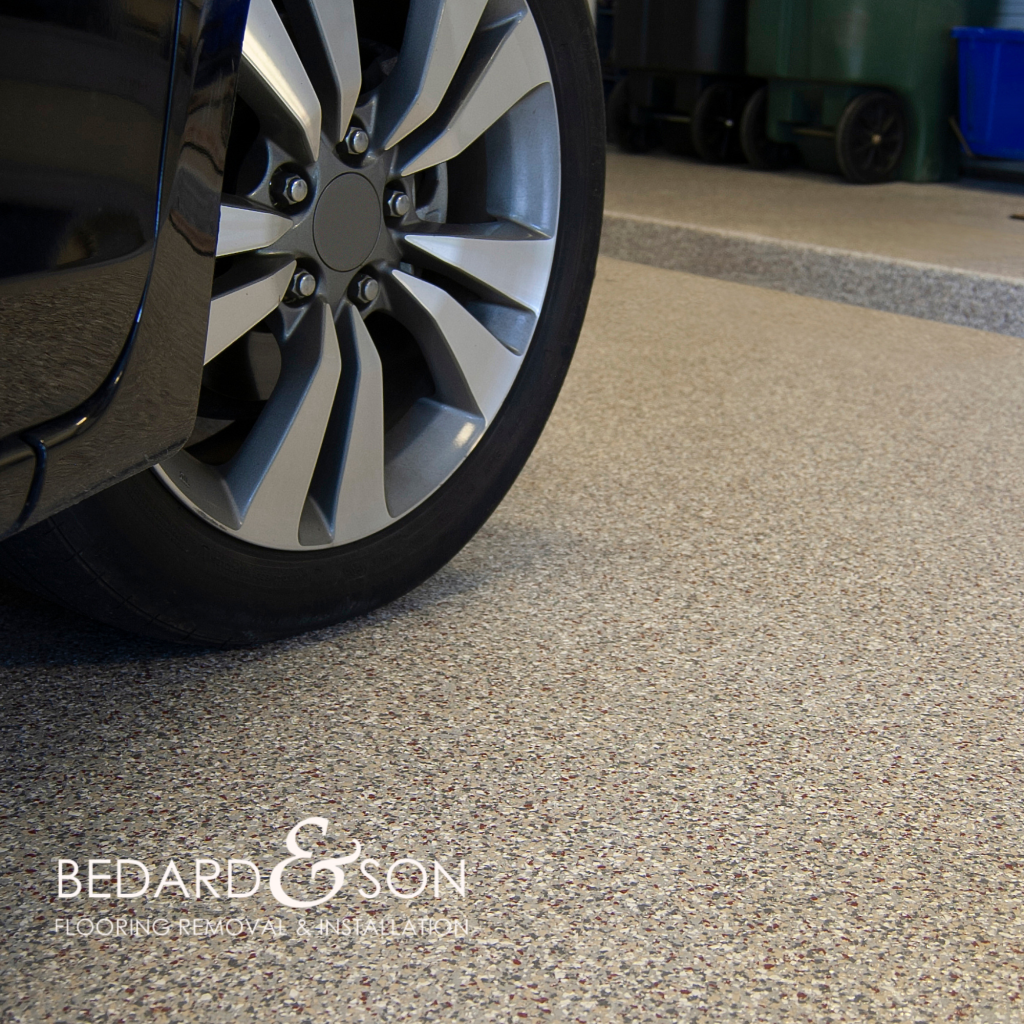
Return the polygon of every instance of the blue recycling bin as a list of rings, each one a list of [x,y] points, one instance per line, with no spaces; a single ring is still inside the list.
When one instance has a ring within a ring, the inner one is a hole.
[[[976,155],[1009,160],[1024,160],[1024,31],[1011,29],[958,27],[951,34],[958,40],[960,87],[960,129],[971,151]]]

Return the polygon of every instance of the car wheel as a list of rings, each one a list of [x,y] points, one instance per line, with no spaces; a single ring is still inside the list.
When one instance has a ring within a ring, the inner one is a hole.
[[[567,370],[584,315],[597,253],[602,209],[604,133],[600,76],[586,4],[558,0],[384,0],[353,5],[319,0],[252,0],[228,157],[202,388],[194,433],[179,454],[11,539],[0,550],[4,566],[22,583],[109,623],[149,635],[208,644],[238,644],[285,636],[359,615],[406,592],[445,564],[486,520],[516,478],[543,428]]]
[[[836,132],[836,155],[842,173],[851,182],[864,184],[879,183],[890,180],[898,170],[905,149],[907,136],[906,120],[900,102],[896,96],[886,92],[876,91],[858,95],[844,108]]]

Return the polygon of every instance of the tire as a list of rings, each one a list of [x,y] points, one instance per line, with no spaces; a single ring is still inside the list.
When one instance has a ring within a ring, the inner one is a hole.
[[[769,137],[767,131],[768,86],[763,86],[753,93],[744,108],[740,126],[740,141],[743,154],[752,168],[767,171],[781,170],[792,165],[795,161],[797,153],[792,145],[776,142]]]
[[[836,132],[836,156],[842,173],[851,183],[866,184],[880,183],[891,180],[898,171],[906,147],[907,135],[906,119],[899,99],[889,92],[874,91],[856,96],[843,111]]]
[[[650,151],[658,143],[656,128],[648,125],[634,123],[632,116],[632,105],[630,101],[628,79],[623,79],[616,84],[608,98],[607,105],[607,139],[625,152],[638,154]]]
[[[500,22],[529,56],[521,101],[502,84],[502,111],[482,141],[439,163],[380,179],[409,187],[412,210],[402,213],[382,184],[377,200],[395,211],[359,268],[341,273],[309,257],[324,247],[337,265],[350,262],[327,214],[305,215],[317,203],[335,216],[354,216],[355,201],[324,207],[327,187],[309,197],[259,164],[259,153],[280,151],[261,143],[241,92],[224,183],[254,206],[291,215],[292,230],[259,251],[235,249],[215,278],[214,304],[247,265],[285,264],[274,287],[290,289],[269,315],[213,356],[216,315],[212,315],[197,430],[183,452],[0,545],[0,565],[17,583],[109,624],[156,638],[212,646],[256,643],[338,623],[395,599],[435,573],[475,534],[515,481],[544,427],[568,368],[583,320],[597,256],[603,204],[604,132],[600,75],[586,5],[553,0],[523,0],[517,22]],[[342,167],[329,184],[361,195],[388,152],[371,132],[368,150],[337,157],[326,145],[309,161],[309,140],[288,125],[281,137],[297,156],[285,169],[311,186]],[[362,66],[363,89],[404,65],[382,37],[374,63]],[[265,468],[240,527],[226,497],[241,494],[246,473]],[[386,107],[401,88],[382,96],[376,130],[408,127],[410,107]],[[346,146],[363,108],[356,106],[354,122],[324,120],[325,139],[333,130]],[[303,51],[303,2],[287,5],[295,47]],[[531,292],[501,275],[509,261],[541,283]],[[402,172],[438,155],[428,148],[401,152]],[[248,16],[277,16],[270,0],[254,0]],[[454,435],[437,432],[447,415],[463,425]],[[450,440],[444,462],[428,446],[439,438]],[[230,215],[222,212],[220,245],[232,236]],[[499,222],[476,228],[490,211]],[[321,498],[336,498],[334,518]],[[496,178],[485,157],[498,155]],[[500,181],[510,182],[506,210]],[[499,92],[480,86],[493,105]],[[287,209],[287,188],[300,197]],[[229,425],[210,436],[211,422]]]
[[[739,138],[739,127],[745,95],[737,86],[724,82],[717,82],[704,89],[698,98],[693,111],[691,125],[691,137],[694,149],[700,158],[709,163],[725,163],[738,161],[742,155]]]

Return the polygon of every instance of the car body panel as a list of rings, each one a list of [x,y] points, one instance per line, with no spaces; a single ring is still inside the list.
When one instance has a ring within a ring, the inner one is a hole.
[[[105,3],[39,2],[4,6],[0,19],[0,326],[4,364],[0,384],[0,437],[59,414],[85,399],[100,385],[124,344],[139,306],[152,257],[164,126],[177,16],[177,0],[119,0]]]
[[[58,267],[0,282],[24,309],[34,301],[45,309],[48,294],[63,317],[51,313],[51,333],[35,326],[57,357],[81,350],[74,326],[92,316],[89,310],[75,311],[73,295],[82,282],[102,292],[101,279],[119,291],[107,308],[112,309],[94,349],[81,356],[88,369],[63,376],[63,388],[40,367],[41,389],[50,387],[47,411],[66,403],[42,422],[10,424],[6,412],[0,414],[0,534],[27,526],[161,459],[184,443],[193,426],[200,383],[217,235],[221,184],[248,0],[171,0],[177,27],[161,125],[162,171],[152,189],[150,240],[134,251],[76,268]],[[2,387],[30,390],[40,357],[24,334],[15,334],[20,321],[0,303],[0,355],[4,364]],[[0,393],[0,409],[29,408],[29,400]],[[26,449],[36,463],[23,501]],[[77,1],[76,7],[106,10],[112,3]],[[124,162],[124,181],[144,167]],[[149,0],[147,8],[165,10],[165,0]],[[152,135],[141,133],[147,146]],[[146,207],[139,206],[141,224]]]

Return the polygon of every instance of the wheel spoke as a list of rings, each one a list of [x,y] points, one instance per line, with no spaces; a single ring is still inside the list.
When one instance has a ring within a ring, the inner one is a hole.
[[[208,328],[204,364],[208,363],[231,344],[277,308],[287,289],[296,266],[295,261],[290,261],[265,276],[233,286],[233,280],[212,298]]]
[[[481,62],[481,66],[458,101],[452,114],[444,118],[446,124],[437,135],[403,165],[401,175],[412,174],[453,158],[465,149],[521,99],[539,85],[550,81],[550,73],[545,55],[531,14],[526,13],[509,28],[504,29],[499,41]]]
[[[257,207],[239,199],[221,202],[216,255],[222,256],[255,250],[273,244],[293,226],[291,220],[269,210]]]
[[[403,312],[415,327],[442,399],[457,407],[466,408],[466,397],[489,425],[505,399],[521,364],[521,358],[511,352],[455,299],[441,288],[401,271],[393,271],[392,276],[412,302]]]
[[[486,4],[486,0],[411,0],[403,46],[397,64],[381,89],[381,118],[386,134],[385,149],[390,149],[427,120],[438,108],[472,37]]]
[[[322,130],[335,145],[344,138],[359,96],[362,80],[357,28],[353,0],[285,0],[285,7],[308,70],[322,102]]]
[[[430,398],[421,398],[386,437],[387,462],[385,472],[389,512],[397,519],[433,493],[458,467],[473,449],[484,432],[485,426],[481,416]]]
[[[281,548],[299,548],[299,525],[336,394],[341,371],[341,356],[329,306],[321,301],[313,306],[282,348],[282,369],[275,390],[246,440],[225,471],[224,479],[241,519],[240,538],[254,543]]]
[[[240,89],[259,113],[271,135],[279,136],[280,143],[306,161],[315,161],[319,152],[321,121],[321,108],[314,89],[291,40],[271,0],[251,0],[243,45]]]
[[[384,428],[383,371],[377,349],[361,317],[353,307],[347,306],[338,325],[344,372],[328,436],[310,494],[318,512],[320,523],[319,538],[324,543],[345,544],[374,533],[391,523],[385,498],[384,465],[385,461]]]
[[[475,237],[450,234],[406,234],[405,242],[456,272],[463,279],[482,285],[499,296],[539,315],[546,293],[553,257],[555,243],[553,239]]]

